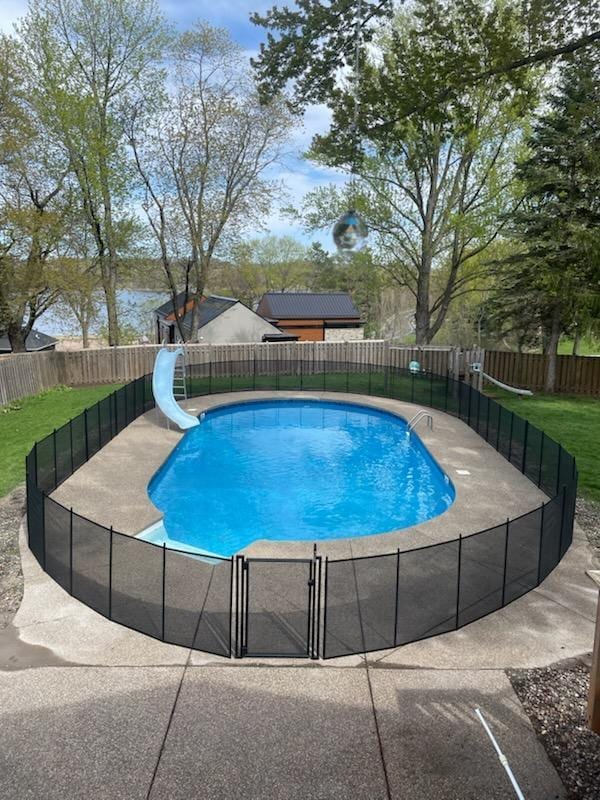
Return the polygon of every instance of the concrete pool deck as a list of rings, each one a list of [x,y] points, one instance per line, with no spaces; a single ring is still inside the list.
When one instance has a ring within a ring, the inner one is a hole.
[[[135,800],[183,799],[243,800],[404,800],[508,800],[515,795],[473,709],[481,707],[528,800],[565,799],[564,790],[506,676],[504,669],[537,666],[589,652],[592,646],[597,590],[584,573],[593,563],[584,534],[576,527],[573,545],[559,566],[537,590],[464,629],[392,650],[324,661],[227,660],[159,642],[107,620],[72,598],[43,572],[29,551],[23,525],[20,540],[25,589],[23,601],[12,625],[0,632],[0,700],[2,795],[7,800],[44,797],[48,800],[77,800],[82,797]]]
[[[428,409],[434,420],[433,431],[419,425],[418,435],[455,485],[456,500],[445,513],[417,526],[389,533],[318,542],[319,553],[330,558],[345,558],[404,550],[451,539],[504,523],[507,517],[516,517],[539,506],[547,497],[465,423],[445,413]],[[158,410],[154,409],[138,418],[64,482],[52,495],[57,502],[92,520],[122,533],[134,535],[162,518],[162,514],[150,501],[147,492],[148,482],[183,436],[180,431],[168,430]],[[342,393],[288,392],[242,392],[198,397],[185,401],[180,405],[196,414],[214,407],[236,403],[275,398],[322,399],[357,403],[389,411],[409,419],[422,407],[389,399]],[[257,557],[308,557],[312,555],[313,541],[281,541],[259,540],[243,550],[246,555]]]

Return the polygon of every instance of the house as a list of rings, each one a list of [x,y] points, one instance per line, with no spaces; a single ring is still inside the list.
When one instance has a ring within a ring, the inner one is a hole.
[[[203,297],[198,308],[198,343],[234,343],[255,342],[280,340],[283,334],[279,329],[236,299],[214,295]],[[156,338],[156,342],[169,344],[182,341],[175,316],[173,303],[171,299],[154,311]],[[191,332],[193,301],[188,300],[184,310],[185,293],[181,292],[177,297],[177,307],[180,313],[185,312],[181,323],[188,341]]]
[[[54,338],[37,330],[33,329],[26,338],[25,344],[27,352],[34,352],[54,350],[57,344],[57,339]],[[8,354],[12,352],[12,348],[7,335],[0,335],[0,355],[4,354]]]
[[[364,322],[348,293],[286,293],[269,292],[263,295],[257,307],[257,313],[287,333],[297,335],[301,341],[338,341],[359,340],[364,338]]]

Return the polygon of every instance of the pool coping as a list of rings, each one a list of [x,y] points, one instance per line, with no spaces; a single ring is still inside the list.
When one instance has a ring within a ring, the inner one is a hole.
[[[317,542],[318,554],[331,558],[353,558],[414,549],[451,540],[502,524],[541,505],[548,497],[462,421],[443,412],[425,408],[434,420],[433,430],[424,428],[419,431],[419,438],[439,467],[451,480],[456,494],[454,502],[444,513],[417,525],[391,532]],[[54,500],[95,521],[133,537],[163,517],[152,504],[147,493],[148,483],[182,439],[183,432],[168,430],[160,413],[155,408],[134,421],[51,494]],[[179,404],[186,410],[196,413],[236,404],[276,399],[327,400],[383,410],[407,420],[423,406],[385,398],[340,392],[250,391],[194,397]],[[249,558],[307,558],[313,555],[314,540],[282,541],[261,539],[240,550]],[[114,504],[119,496],[123,502]]]

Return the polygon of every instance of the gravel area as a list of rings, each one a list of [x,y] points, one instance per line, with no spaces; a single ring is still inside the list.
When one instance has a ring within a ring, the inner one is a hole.
[[[576,519],[578,523],[585,532],[592,548],[596,560],[596,564],[600,569],[600,502],[578,498],[576,508]]]
[[[569,800],[598,800],[600,793],[600,736],[588,730],[586,716],[586,707],[589,684],[589,664],[582,662],[567,662],[540,669],[508,671],[508,676],[546,751],[564,784]]]
[[[587,699],[590,677],[589,658],[583,655],[580,661],[559,663],[546,668],[508,671],[509,678],[540,739],[565,786],[569,800],[598,800],[600,796],[600,736],[590,731],[587,725]],[[600,567],[600,503],[578,498],[576,511],[578,523],[585,532],[594,553],[596,565]]]
[[[23,579],[18,541],[18,535],[21,519],[25,511],[25,486],[20,486],[4,498],[0,499],[0,630],[7,626],[12,619],[20,604],[23,594]]]

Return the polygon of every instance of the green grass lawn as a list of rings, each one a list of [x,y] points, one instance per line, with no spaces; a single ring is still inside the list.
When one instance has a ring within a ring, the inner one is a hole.
[[[584,396],[552,395],[537,394],[532,397],[521,398],[497,388],[491,389],[486,388],[486,393],[493,397],[507,408],[527,419],[562,445],[576,458],[579,472],[579,493],[586,498],[600,501],[600,400]]]
[[[14,402],[7,406],[0,407],[0,498],[6,494],[24,479],[24,465],[25,457],[35,442],[41,439],[96,402],[120,386],[118,385],[104,385],[91,387],[78,388],[60,387]]]

